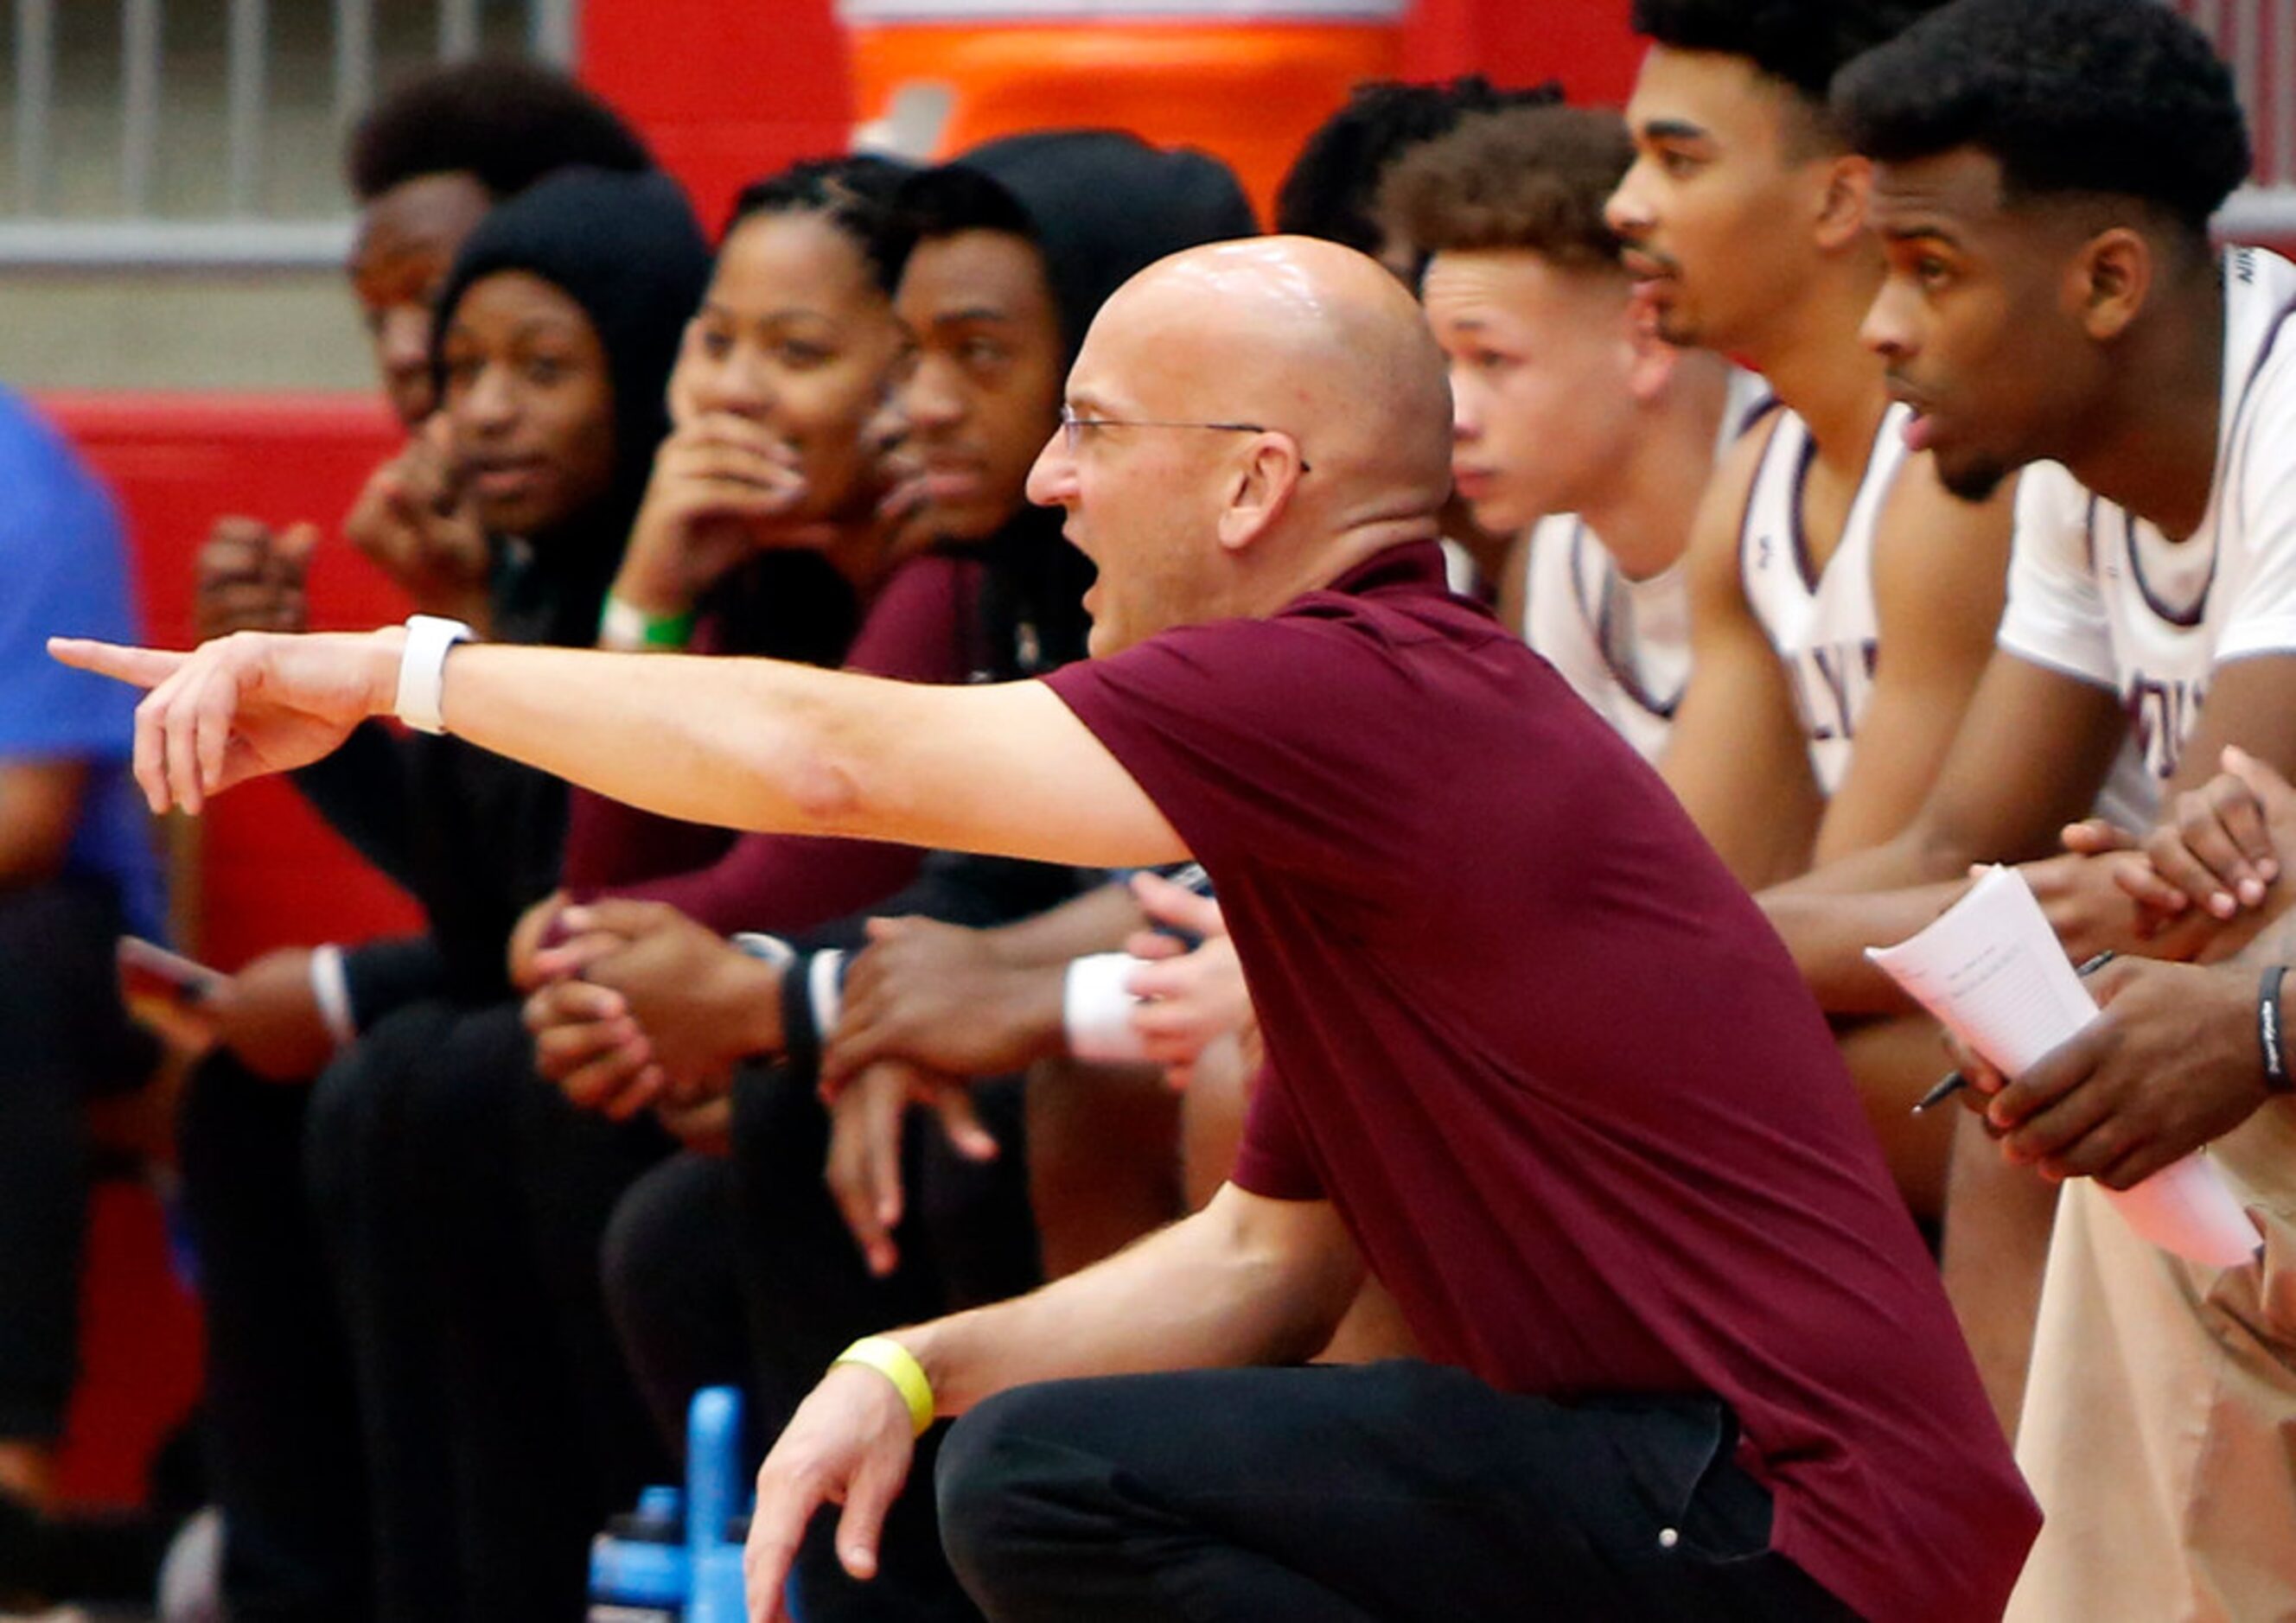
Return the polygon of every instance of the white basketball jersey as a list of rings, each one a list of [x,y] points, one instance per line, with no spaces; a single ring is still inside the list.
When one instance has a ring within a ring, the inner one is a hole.
[[[1878,660],[1878,621],[1872,585],[1873,541],[1881,512],[1906,455],[1902,430],[1910,412],[1895,405],[1885,414],[1838,545],[1821,575],[1814,570],[1803,525],[1801,499],[1816,447],[1801,418],[1781,410],[1754,476],[1741,530],[1741,578],[1747,603],[1787,668],[1806,735],[1813,774],[1823,793],[1832,796],[1846,775],[1857,725],[1872,693]]]
[[[2129,826],[2146,827],[2158,816],[2161,787],[2176,770],[2216,667],[2236,658],[2296,652],[2296,265],[2261,250],[2234,247],[2225,253],[2226,344],[2216,468],[2205,518],[2191,537],[2172,543],[2149,522],[2091,493],[2060,464],[2041,463],[2026,470],[2019,486],[2007,607],[1997,642],[2008,652],[2117,693],[2128,709],[2131,733],[2105,797],[2112,814]]]
[[[1565,513],[1541,520],[1528,536],[1523,636],[1530,647],[1554,666],[1575,691],[1647,760],[1655,762],[1664,748],[1690,667],[1688,594],[1683,560],[1645,581],[1629,580],[1584,521]]]

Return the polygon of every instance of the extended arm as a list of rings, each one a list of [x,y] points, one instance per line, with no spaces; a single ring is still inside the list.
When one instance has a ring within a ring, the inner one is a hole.
[[[1906,1008],[1895,989],[1862,958],[1864,947],[1899,940],[1928,922],[1957,895],[1973,862],[2027,860],[2052,854],[2064,824],[2087,814],[2125,733],[2125,719],[2114,694],[1998,651],[1991,659],[1936,783],[1912,820],[1895,838],[1763,893],[1760,900],[1824,1007],[1845,1014]]]
[[[1817,866],[1884,842],[1906,828],[1938,775],[1988,661],[2002,611],[2013,516],[2007,492],[1980,506],[1961,502],[1938,488],[1924,457],[1909,465],[1898,478],[1874,544],[1873,587],[1878,619],[1880,658],[1846,775],[1818,826],[1814,863]]]
[[[1767,436],[1755,434],[1732,450],[1707,491],[1693,531],[1688,563],[1692,609],[1692,675],[1660,766],[1663,777],[1735,876],[1754,889],[1800,872],[1807,866],[1823,804],[1784,667],[1746,600],[1741,574],[1739,522],[1755,464]]]
[[[947,690],[761,660],[627,655],[480,644],[459,649],[447,660],[441,711],[448,731],[480,746],[661,815],[748,829],[849,835],[1092,866],[1148,865],[1183,858],[1185,847],[1138,785],[1048,687],[1031,682]],[[153,688],[137,714],[136,774],[157,810],[176,804],[196,813],[207,796],[246,778],[304,764],[332,750],[359,720],[393,711],[404,633],[291,637],[245,633],[180,656],[61,639],[51,646],[65,660]]]
[[[1206,1208],[1103,1262],[1013,1301],[957,1315],[899,1334],[931,1379],[940,1413],[955,1414],[1009,1387],[1055,1378],[1305,1361],[1327,1341],[1363,1280],[1363,1266],[1333,1208],[1325,1202],[1269,1201],[1227,1184]]]

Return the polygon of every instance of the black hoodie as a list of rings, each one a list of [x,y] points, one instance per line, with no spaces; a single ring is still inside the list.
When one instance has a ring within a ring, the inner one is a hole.
[[[562,170],[496,208],[466,241],[439,297],[432,365],[439,370],[443,338],[460,299],[483,275],[526,270],[552,283],[582,307],[604,351],[614,398],[616,471],[607,494],[545,535],[496,538],[491,594],[496,640],[587,647],[667,425],[666,389],[685,324],[702,300],[711,266],[707,245],[683,194],[667,176]],[[332,825],[424,906],[430,930],[422,945],[388,944],[351,959],[351,1000],[361,1024],[411,996],[440,993],[475,1001],[506,993],[504,944],[521,913],[555,885],[565,822],[565,786],[554,778],[444,737],[397,737],[370,723],[333,757],[296,774],[297,783]]]
[[[956,158],[951,164],[996,184],[1026,217],[1061,316],[1065,373],[1106,298],[1139,271],[1164,257],[1202,243],[1254,235],[1259,229],[1250,204],[1232,171],[1218,159],[1190,149],[1159,149],[1128,133],[1108,130],[1063,130],[1025,134],[991,141]],[[1079,601],[1093,579],[1093,565],[1061,537],[1062,513],[1025,504],[987,545],[988,579],[984,591],[984,629],[990,639],[985,674],[998,677],[1029,676],[1084,656],[1088,621]]]
[[[1061,316],[1065,371],[1105,299],[1140,270],[1170,254],[1201,244],[1257,234],[1256,220],[1242,187],[1224,162],[1193,150],[1160,150],[1121,131],[1073,130],[1032,133],[989,141],[950,164],[994,183],[1025,217]],[[1086,656],[1089,621],[1080,600],[1095,577],[1092,564],[1062,536],[1062,512],[1024,503],[990,538],[969,548],[984,564],[978,603],[965,630],[975,640],[965,663],[977,681],[1027,678]],[[916,884],[876,912],[913,913],[978,927],[1024,916],[1056,905],[1100,876],[1008,859],[934,853]],[[858,920],[831,926],[811,939],[820,945],[855,946],[862,937]]]

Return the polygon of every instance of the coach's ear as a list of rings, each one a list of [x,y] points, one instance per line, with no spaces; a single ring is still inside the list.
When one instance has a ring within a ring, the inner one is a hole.
[[[1871,160],[1854,154],[1842,154],[1824,160],[1815,227],[1816,240],[1820,250],[1833,253],[1857,244],[1866,233],[1874,170]]]
[[[1238,466],[1218,521],[1218,537],[1223,549],[1234,553],[1249,546],[1280,519],[1300,477],[1308,470],[1296,442],[1289,434],[1267,429],[1256,434],[1242,463]]]
[[[2147,300],[2156,268],[2152,246],[2140,231],[2119,225],[2095,234],[2081,244],[2067,271],[2067,299],[2090,339],[2101,343],[2116,340],[2136,319]]]

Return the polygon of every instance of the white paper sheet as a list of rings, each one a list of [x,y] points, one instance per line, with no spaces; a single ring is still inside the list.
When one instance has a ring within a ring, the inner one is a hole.
[[[1965,1043],[2012,1079],[2098,1016],[2097,1007],[2069,961],[2021,873],[1997,865],[1988,870],[1963,898],[1923,930],[1893,947],[1867,949],[1867,957]],[[2197,1263],[2225,1267],[2251,1260],[2259,1243],[2259,1234],[2214,1163],[2195,1152],[2126,1193],[2103,1192],[2123,1219],[2147,1242]]]

